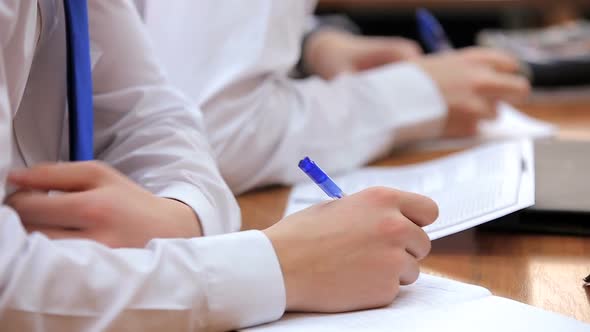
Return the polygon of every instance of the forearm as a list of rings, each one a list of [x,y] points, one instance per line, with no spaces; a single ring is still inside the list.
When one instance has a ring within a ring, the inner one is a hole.
[[[88,3],[91,14],[91,40],[103,52],[93,71],[96,133],[95,137],[97,157],[111,165],[156,195],[181,201],[191,207],[198,216],[205,234],[210,235],[239,230],[240,214],[234,198],[218,172],[203,127],[201,116],[195,105],[183,97],[167,80],[153,52],[140,20],[130,3],[123,1],[97,2]],[[117,31],[106,29],[105,22],[117,27]]]
[[[51,241],[39,234],[27,236],[15,215],[6,208],[0,206],[0,272],[0,324],[8,330],[23,331],[35,329],[69,331],[135,329],[145,331],[158,331],[162,330],[189,331],[201,330],[212,331],[230,330],[275,320],[281,316],[285,307],[285,294],[280,267],[270,242],[262,233],[252,232],[189,240],[161,240],[150,243],[146,249],[112,250],[93,242],[79,240]]]
[[[98,142],[105,142],[105,146],[98,146],[99,153],[97,157],[115,168],[157,196],[181,202],[192,208],[194,214],[190,218],[179,221],[181,225],[180,229],[192,229],[191,225],[183,225],[197,220],[195,214],[205,235],[215,235],[239,230],[240,216],[236,202],[217,169],[206,138],[202,133],[202,125],[198,118],[194,117],[185,105],[172,107],[168,109],[153,108],[141,106],[130,110],[102,109],[100,118],[111,118],[116,120],[102,126],[97,131]],[[149,98],[142,102],[150,104]],[[112,115],[119,112],[125,116]],[[112,102],[113,96],[109,96]]]
[[[329,82],[317,79],[298,81],[285,79],[269,78],[258,81],[255,89],[252,82],[248,82],[248,86],[237,86],[237,90],[246,91],[245,95],[228,102],[208,104],[206,111],[207,124],[220,168],[233,191],[239,193],[259,186],[277,183],[290,183],[303,179],[296,168],[298,160],[305,155],[312,156],[328,170],[338,172],[361,166],[385,154],[396,144],[439,135],[445,112],[445,106],[434,84],[416,67],[408,65],[397,65],[353,75],[343,75]],[[240,151],[251,151],[246,158]],[[257,103],[251,103],[252,96],[256,96]],[[237,96],[231,91],[226,91],[226,95]]]

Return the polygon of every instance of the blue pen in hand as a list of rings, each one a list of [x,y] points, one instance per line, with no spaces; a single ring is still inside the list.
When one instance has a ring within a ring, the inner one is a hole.
[[[344,192],[338,187],[328,175],[324,172],[308,157],[307,157],[299,162],[299,168],[304,172],[330,197],[334,199],[339,199],[345,196]]]
[[[416,11],[416,16],[420,37],[428,52],[435,53],[445,51],[453,50],[454,48],[442,26],[433,14],[426,9],[421,8]],[[520,61],[519,73],[530,80],[532,80],[532,71],[529,64],[523,61]]]
[[[417,9],[416,16],[420,37],[429,52],[434,53],[442,51],[451,50],[454,48],[441,25],[432,13],[426,9]]]

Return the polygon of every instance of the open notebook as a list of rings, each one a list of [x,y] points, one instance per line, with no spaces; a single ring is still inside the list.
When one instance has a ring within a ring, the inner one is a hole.
[[[395,332],[434,331],[439,332],[448,331],[463,332],[461,331],[496,332],[527,331],[542,332],[546,331],[589,332],[590,326],[574,319],[546,311],[511,300],[494,296],[485,288],[438,277],[422,274],[415,284],[402,287],[399,296],[390,306],[378,309],[339,314],[286,314],[280,321],[244,330],[253,332],[330,331],[390,331]]]

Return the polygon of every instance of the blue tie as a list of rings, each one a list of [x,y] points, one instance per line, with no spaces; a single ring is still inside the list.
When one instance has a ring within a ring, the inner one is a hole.
[[[93,94],[90,55],[87,0],[64,0],[67,37],[67,77],[69,121],[70,155],[70,161],[84,161],[93,159],[93,107],[92,92]]]

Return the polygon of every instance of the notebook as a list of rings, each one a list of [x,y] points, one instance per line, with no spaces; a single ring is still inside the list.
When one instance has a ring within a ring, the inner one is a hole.
[[[568,317],[546,311],[508,299],[494,296],[484,288],[426,274],[422,274],[415,284],[408,286],[402,286],[398,297],[390,306],[378,309],[336,314],[287,314],[279,321],[243,330],[252,332],[333,331],[367,331],[400,332],[431,331],[442,332],[447,331],[460,332],[464,331],[493,332],[531,331],[540,332],[549,331],[590,332],[590,325]]]
[[[493,143],[443,158],[425,163],[399,167],[367,167],[332,178],[348,195],[373,186],[385,186],[422,194],[431,198],[438,203],[440,213],[436,222],[424,228],[431,240],[459,232],[506,215],[530,206],[534,205],[534,163],[532,142],[527,140]],[[295,186],[290,195],[285,216],[329,198],[313,183],[307,182]]]

